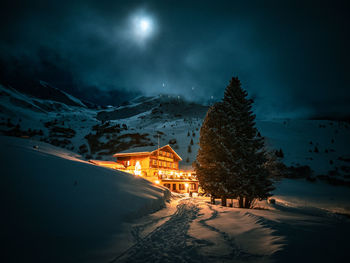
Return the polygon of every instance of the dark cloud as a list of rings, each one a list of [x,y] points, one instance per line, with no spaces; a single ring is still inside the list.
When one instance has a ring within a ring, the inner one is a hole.
[[[232,75],[238,75],[249,93],[256,98],[256,108],[261,116],[306,116],[314,114],[346,114],[350,113],[349,66],[348,6],[342,2],[304,1],[251,1],[245,4],[239,1],[114,1],[8,1],[1,10],[2,21],[1,25],[0,57],[7,70],[1,69],[2,78],[23,74],[28,78],[34,76],[73,93],[87,96],[91,100],[108,103],[118,103],[121,98],[127,99],[137,94],[151,95],[161,93],[179,94],[193,100],[208,101],[212,95],[215,100],[221,97],[224,89]],[[144,41],[134,39],[129,18],[138,13],[147,14],[153,18],[156,26],[153,35]],[[108,91],[109,96],[101,95],[103,91]]]

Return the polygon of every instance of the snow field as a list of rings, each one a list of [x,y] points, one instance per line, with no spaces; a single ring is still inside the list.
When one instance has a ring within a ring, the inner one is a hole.
[[[1,219],[6,230],[1,236],[6,239],[7,250],[13,262],[29,259],[34,259],[38,262],[99,262],[111,258],[115,252],[108,249],[113,247],[115,249],[123,245],[124,241],[117,236],[123,233],[123,223],[157,210],[165,206],[165,201],[169,198],[170,194],[168,190],[162,187],[156,186],[141,178],[110,169],[92,165],[82,160],[77,154],[43,143],[17,138],[0,136],[1,149],[0,156],[2,169],[1,178],[4,188],[2,200],[6,200],[3,204],[4,213]],[[20,250],[24,253],[15,253]],[[108,250],[113,254],[108,254]]]

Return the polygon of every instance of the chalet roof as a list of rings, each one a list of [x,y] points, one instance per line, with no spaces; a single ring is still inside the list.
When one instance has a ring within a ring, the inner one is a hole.
[[[89,162],[90,162],[97,165],[109,167],[120,168],[124,168],[124,166],[123,165],[118,163],[114,161],[110,161],[94,160],[89,160]]]
[[[136,156],[134,155],[149,155],[158,150],[158,148],[155,146],[147,146],[145,147],[139,147],[133,148],[114,154],[113,157]],[[160,146],[159,150],[166,148],[170,149],[173,154],[181,161],[182,159],[173,149],[169,144],[161,147]]]
[[[140,147],[132,148],[122,151],[116,154],[129,153],[149,153],[149,154],[154,151],[158,149],[157,148],[156,146],[143,146],[145,147]]]

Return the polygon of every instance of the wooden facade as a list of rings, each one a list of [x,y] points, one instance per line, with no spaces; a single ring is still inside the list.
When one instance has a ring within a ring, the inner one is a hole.
[[[117,163],[123,167],[117,170],[120,170],[131,173],[135,175],[141,176],[155,183],[168,187],[172,191],[180,193],[198,192],[198,181],[193,173],[189,171],[183,171],[179,170],[179,163],[182,159],[171,147],[169,144],[164,146],[154,150],[147,150],[135,152],[124,152],[113,155],[116,159]]]

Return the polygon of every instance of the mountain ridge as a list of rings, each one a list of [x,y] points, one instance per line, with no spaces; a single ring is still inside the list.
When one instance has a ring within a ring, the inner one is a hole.
[[[0,86],[0,133],[6,135],[29,138],[33,140],[40,140],[79,153],[86,159],[96,159],[113,160],[112,155],[117,152],[138,147],[158,145],[158,137],[160,146],[170,144],[183,159],[180,168],[185,169],[192,169],[191,164],[195,160],[198,147],[200,128],[208,107],[188,101],[178,96],[162,95],[151,97],[140,96],[121,106],[115,106],[91,108],[85,107],[76,101],[73,106],[60,102],[32,97],[13,89]],[[277,152],[276,157],[288,167],[309,167],[305,172],[310,176],[326,176],[326,178],[342,178],[350,181],[350,165],[346,160],[350,159],[349,147],[350,143],[350,125],[346,122],[339,121],[317,120],[271,119],[273,120],[257,120],[256,124],[265,141],[267,149],[273,153]]]

